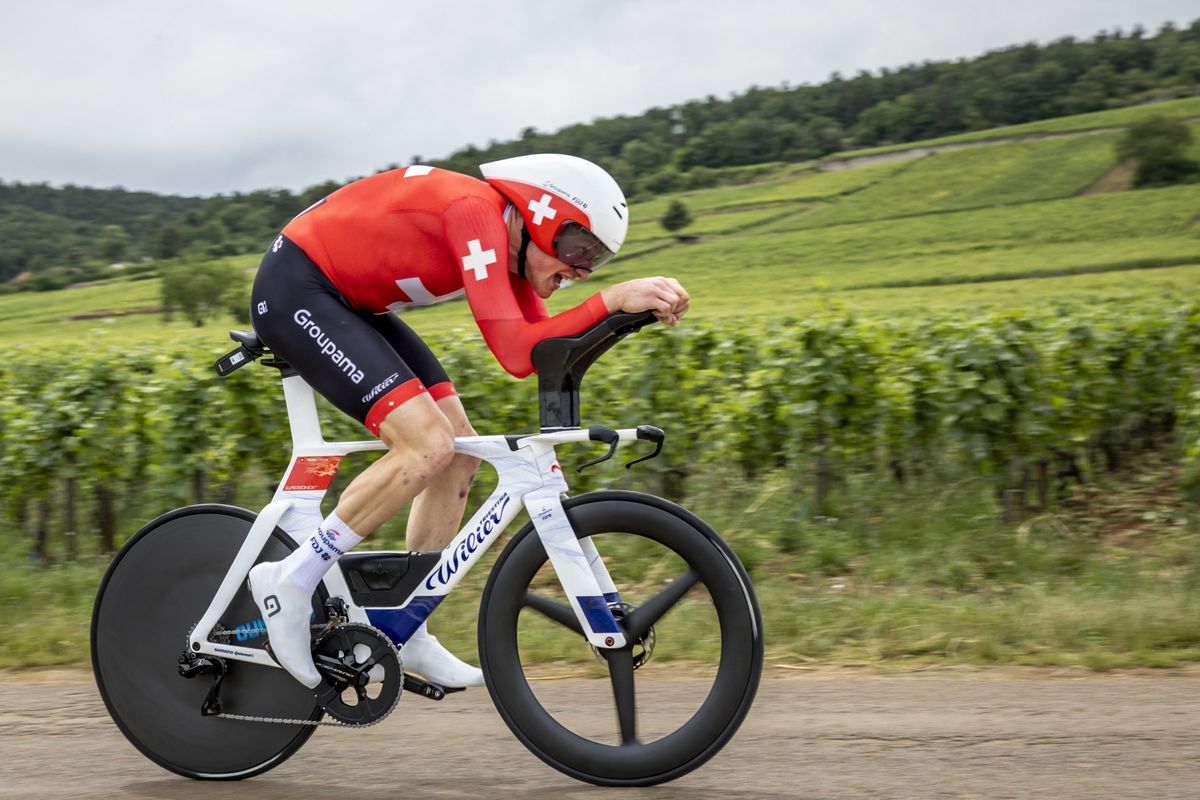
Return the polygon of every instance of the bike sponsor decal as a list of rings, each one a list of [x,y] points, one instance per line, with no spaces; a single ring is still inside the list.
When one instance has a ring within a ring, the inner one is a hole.
[[[425,587],[433,592],[439,586],[445,586],[458,571],[484,543],[499,526],[505,509],[511,498],[505,492],[485,514],[480,522],[454,550],[448,557],[444,557],[434,572],[426,579]]]
[[[294,321],[318,345],[322,354],[327,356],[355,383],[361,383],[365,376],[363,372],[318,325],[313,322],[310,311],[306,309],[299,309],[293,316]]]
[[[283,491],[325,491],[330,485],[337,471],[342,456],[303,456],[297,458],[284,484]]]

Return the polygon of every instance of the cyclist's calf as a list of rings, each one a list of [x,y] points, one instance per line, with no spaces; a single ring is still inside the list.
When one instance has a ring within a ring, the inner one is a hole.
[[[410,550],[427,551],[442,549],[452,540],[459,527],[473,477],[480,462],[477,458],[459,452],[444,471],[432,480],[427,487],[414,501],[407,528],[407,545]],[[451,395],[437,400],[437,407],[449,422],[456,437],[470,437],[476,434],[458,397]]]
[[[373,531],[404,507],[450,465],[454,457],[454,432],[451,423],[427,394],[421,394],[409,400],[388,415],[380,425],[380,437],[388,446],[388,452],[352,481],[343,494],[336,510],[341,519],[362,536]]]

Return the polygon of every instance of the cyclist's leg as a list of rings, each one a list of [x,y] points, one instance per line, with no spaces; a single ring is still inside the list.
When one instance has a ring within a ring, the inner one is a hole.
[[[480,462],[477,458],[459,452],[448,467],[430,482],[428,486],[415,499],[409,516],[406,533],[406,544],[409,549],[419,551],[442,549],[452,540],[461,524],[471,484]],[[476,435],[458,395],[449,395],[437,401],[437,406],[449,422],[455,436],[472,436]]]
[[[308,541],[282,562],[257,566],[250,574],[251,589],[264,614],[273,651],[285,667],[301,682],[313,687],[321,680],[310,659],[307,602],[323,575],[343,553],[393,515],[425,487],[453,458],[453,430],[418,378],[382,335],[343,301],[335,288],[299,248],[281,237],[264,258],[252,295],[252,319],[262,340],[337,407],[381,435],[390,450],[348,486],[337,507]]]
[[[471,483],[480,460],[464,454],[456,454],[448,467],[437,475],[415,499],[408,518],[406,544],[410,551],[427,551],[443,549],[453,538],[460,526]],[[393,315],[376,315],[369,321],[393,347],[427,387],[438,408],[450,425],[453,436],[472,436],[476,435],[453,385],[431,349],[409,326]]]
[[[341,520],[360,535],[368,535],[412,500],[453,458],[453,429],[427,390],[429,380],[450,386],[444,372],[418,338],[410,332],[409,350],[420,356],[412,341],[422,346],[433,366],[420,361],[417,372],[394,344],[395,336],[385,336],[376,316],[350,308],[327,277],[311,262],[301,249],[282,236],[265,257],[254,286],[252,312],[255,329],[270,348],[280,355],[316,390],[347,415],[358,420],[387,444],[390,450],[348,486],[335,510]]]
[[[416,551],[434,551],[444,549],[453,538],[461,522],[471,482],[479,463],[479,459],[458,453],[446,468],[436,475],[415,499],[409,515],[407,531],[407,548]],[[371,324],[387,339],[429,389],[429,393],[450,426],[453,436],[471,436],[476,435],[460,400],[444,370],[428,346],[402,321],[391,315],[379,315],[370,319]],[[459,659],[440,644],[423,622],[402,648],[405,669],[422,675],[439,685],[461,687],[484,685],[482,670]],[[390,429],[394,415],[389,415],[381,425],[381,436],[397,436]]]
[[[448,421],[428,394],[423,392],[396,404],[378,426],[379,434],[388,447],[386,454],[357,476],[343,492],[335,511],[351,528],[369,533],[396,514],[450,464],[453,458],[453,431]]]

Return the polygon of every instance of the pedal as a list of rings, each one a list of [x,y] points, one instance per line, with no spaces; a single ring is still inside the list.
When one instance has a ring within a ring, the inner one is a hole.
[[[409,674],[404,674],[403,691],[411,692],[431,700],[439,701],[443,699],[446,694],[464,691],[465,687],[445,687],[425,681]]]

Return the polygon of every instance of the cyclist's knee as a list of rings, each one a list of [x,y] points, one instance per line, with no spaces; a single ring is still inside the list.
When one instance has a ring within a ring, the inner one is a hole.
[[[477,435],[467,415],[459,397],[455,395],[451,395],[437,400],[437,407],[449,422],[453,430],[454,435],[460,437],[467,437]]]
[[[458,396],[452,395],[437,400],[437,407],[449,422],[455,437],[472,437],[477,435]],[[464,496],[475,473],[480,463],[480,459],[460,453],[455,455],[454,467],[457,474],[466,478],[467,484],[463,491]]]
[[[417,457],[422,467],[432,474],[444,469],[454,457],[454,431],[450,422],[427,395],[421,395],[405,403],[390,413],[380,424],[380,437],[392,452],[410,452]]]
[[[454,443],[454,433],[449,423],[445,423],[427,431],[424,445],[422,449],[423,455],[427,458],[430,468],[435,472],[439,472],[449,466],[455,456]]]

